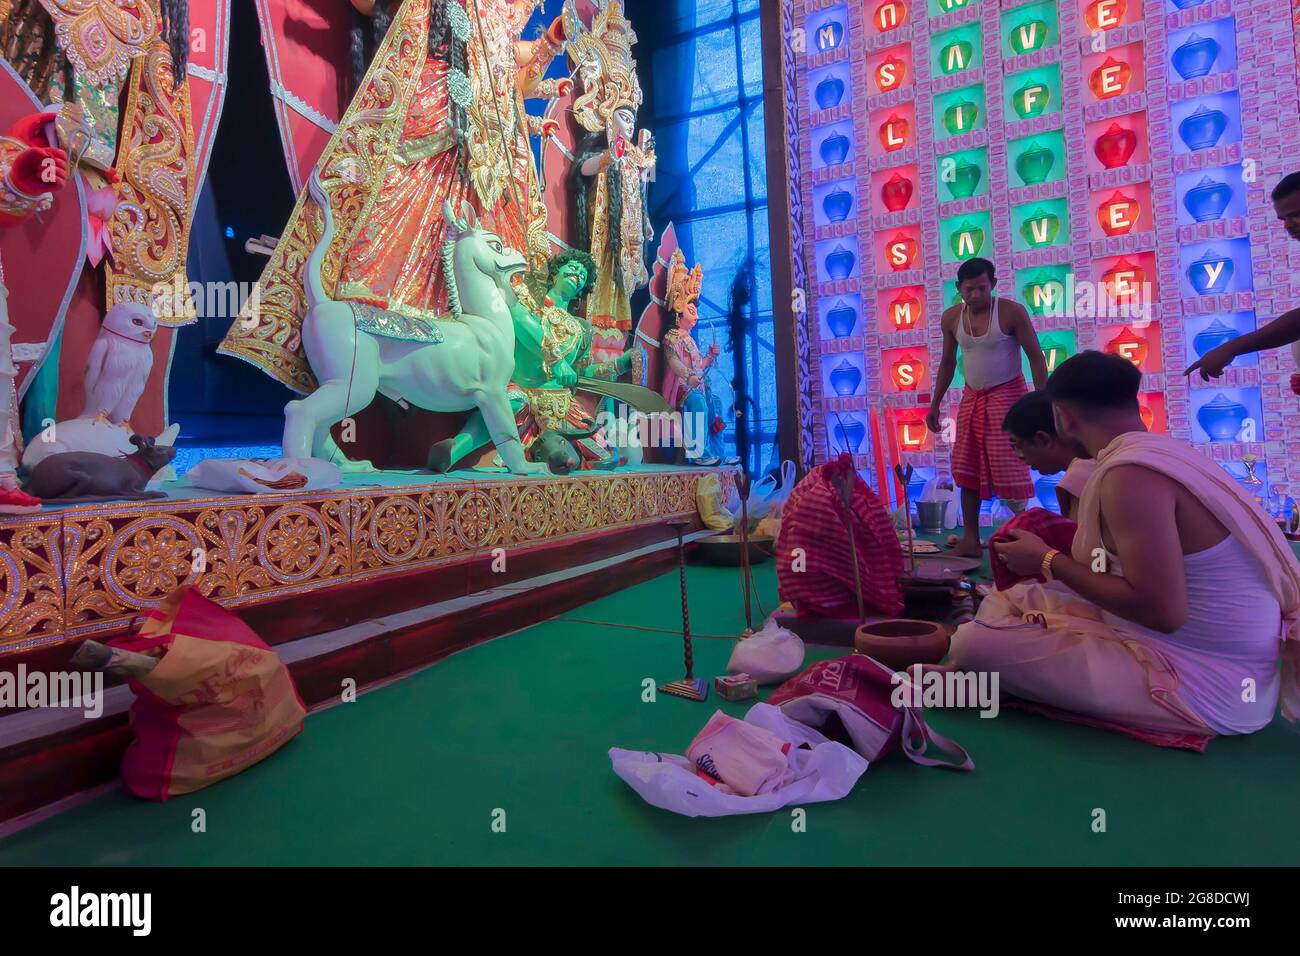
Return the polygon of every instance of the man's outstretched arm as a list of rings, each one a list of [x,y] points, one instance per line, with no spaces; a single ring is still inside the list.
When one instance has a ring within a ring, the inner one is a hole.
[[[1300,307],[1284,314],[1256,331],[1239,336],[1211,350],[1187,368],[1184,374],[1188,375],[1199,369],[1204,380],[1220,376],[1226,366],[1236,358],[1242,355],[1285,346],[1300,340]]]

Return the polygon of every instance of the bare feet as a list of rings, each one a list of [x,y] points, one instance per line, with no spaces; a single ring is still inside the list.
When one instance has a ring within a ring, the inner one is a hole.
[[[952,553],[959,556],[975,558],[979,558],[983,556],[983,546],[978,537],[963,536],[953,548]]]

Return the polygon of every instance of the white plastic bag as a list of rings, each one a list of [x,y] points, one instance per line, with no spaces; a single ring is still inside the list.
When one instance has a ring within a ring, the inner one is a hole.
[[[751,485],[747,505],[748,518],[752,526],[765,517],[779,517],[785,503],[794,487],[796,470],[793,462],[788,460],[781,464],[779,486],[775,476],[769,475]]]
[[[955,488],[955,482],[951,475],[941,475],[929,480],[924,487],[920,496],[917,500],[923,502],[945,502],[943,522],[943,528],[948,529],[956,527],[960,521],[960,500],[959,495]]]
[[[738,641],[733,650],[726,669],[729,675],[747,673],[760,684],[780,683],[802,670],[805,654],[805,647],[801,639],[794,633],[779,626],[774,619],[769,618],[761,630],[749,637]]]
[[[675,754],[633,751],[611,748],[609,754],[614,772],[650,805],[691,817],[712,817],[773,811],[789,805],[837,800],[847,795],[868,767],[868,761],[846,746],[827,739],[817,731],[787,718],[778,707],[756,703],[743,718],[790,742],[788,773],[779,785],[768,792],[749,797],[721,792],[696,773],[689,759]]]
[[[228,493],[245,493],[256,494],[283,491],[308,491],[336,487],[341,483],[342,474],[338,466],[324,460],[312,458],[300,459],[279,458],[275,459],[206,459],[189,471],[186,476],[193,487]]]

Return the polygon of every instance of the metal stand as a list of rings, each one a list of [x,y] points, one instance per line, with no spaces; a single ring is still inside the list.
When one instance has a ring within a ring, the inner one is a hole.
[[[741,486],[741,519],[740,526],[741,548],[741,571],[744,596],[744,608],[746,623],[742,638],[753,636],[751,600],[752,588],[752,577],[749,550],[749,538],[747,500],[753,480],[743,468],[739,471]]]
[[[681,598],[685,677],[659,686],[659,692],[701,702],[707,698],[709,689],[709,681],[695,678],[693,674],[693,656],[692,639],[690,635],[683,533],[684,529],[690,526],[691,522],[674,522],[673,527],[677,534],[678,548],[678,562]]]
[[[910,501],[909,483],[913,474],[913,468],[910,463],[905,468],[900,464],[895,464],[894,469],[902,491],[902,505],[904,512],[906,536],[906,541],[912,577],[917,573],[916,557],[913,548],[913,532]]]

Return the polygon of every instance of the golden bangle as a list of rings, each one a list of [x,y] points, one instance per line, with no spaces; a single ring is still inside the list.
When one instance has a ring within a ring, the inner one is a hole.
[[[1054,557],[1061,553],[1059,549],[1049,549],[1043,557],[1040,568],[1042,575],[1046,581],[1052,581],[1054,578],[1051,568],[1051,564]]]

